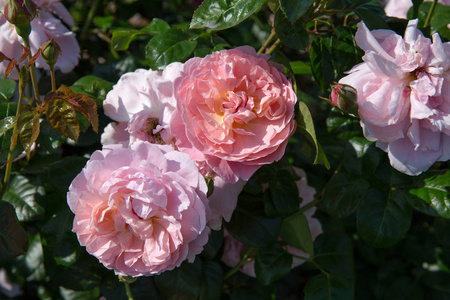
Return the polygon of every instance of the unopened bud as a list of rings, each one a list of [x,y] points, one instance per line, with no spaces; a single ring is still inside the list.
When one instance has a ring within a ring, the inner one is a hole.
[[[54,66],[58,59],[61,55],[61,49],[59,45],[52,39],[49,40],[42,45],[41,46],[41,55],[49,66]]]
[[[336,83],[332,85],[331,102],[332,105],[344,111],[350,111],[354,110],[357,106],[357,92],[352,86],[344,84]]]
[[[37,13],[37,8],[35,4],[32,0],[8,0],[4,8],[4,15],[7,21],[15,25],[17,33],[22,37],[28,36],[31,31],[31,27],[30,23],[35,17]]]

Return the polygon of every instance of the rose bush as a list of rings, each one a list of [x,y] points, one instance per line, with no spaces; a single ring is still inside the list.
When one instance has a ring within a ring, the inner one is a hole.
[[[124,74],[113,88],[108,94],[104,102],[104,108],[105,114],[115,121],[109,124],[102,135],[101,140],[103,145],[120,143],[126,146],[137,140],[148,141],[154,143],[171,143],[171,136],[167,130],[169,119],[171,114],[176,106],[176,101],[173,95],[173,81],[178,77],[182,64],[180,63],[173,63],[161,71],[156,71],[139,69],[134,72]]]
[[[33,0],[38,9],[38,16],[31,21],[31,33],[29,36],[30,47],[33,54],[37,52],[41,45],[52,38],[61,48],[61,55],[55,65],[55,69],[59,69],[64,73],[70,72],[78,63],[80,55],[80,48],[76,39],[75,34],[66,27],[63,22],[69,26],[73,26],[74,22],[70,14],[60,1],[42,0]],[[23,46],[23,40],[16,32],[15,26],[7,21],[4,15],[0,13],[0,51],[10,58],[14,58],[18,60],[21,54],[21,43]],[[39,57],[36,62],[36,67],[49,70],[49,67],[43,58]],[[9,61],[4,61],[0,63],[0,75],[4,76]],[[17,80],[18,76],[17,71],[15,69],[8,77]]]
[[[354,67],[349,71],[349,75],[341,79],[339,83],[351,85],[357,90],[359,113],[365,137],[372,141],[377,141],[376,145],[388,153],[392,166],[398,170],[409,175],[417,175],[428,169],[437,161],[447,161],[450,157],[450,91],[449,87],[450,73],[450,42],[443,43],[437,33],[433,34],[433,43],[417,29],[418,20],[413,20],[408,23],[404,38],[389,30],[375,30],[371,32],[364,23],[358,24],[358,30],[356,34],[356,42],[365,52],[363,58],[364,62]]]
[[[247,46],[229,50],[218,51],[203,58],[192,58],[185,63],[180,76],[175,82],[175,96],[177,100],[177,109],[173,114],[170,121],[170,131],[176,139],[176,145],[180,151],[189,153],[190,157],[198,162],[205,162],[213,172],[228,182],[236,182],[239,178],[246,180],[262,165],[277,161],[283,156],[288,139],[295,129],[294,108],[297,99],[291,84],[284,75],[279,65],[269,62],[269,55],[257,54],[253,48]]]
[[[221,260],[230,267],[236,266],[241,260],[241,252],[248,246],[237,240],[224,229],[224,250]],[[316,191],[314,188],[308,185],[306,174],[304,170],[294,167],[294,171],[300,178],[296,183],[299,193],[299,197],[302,199],[300,207],[301,208],[313,201]],[[322,233],[322,227],[319,221],[313,216],[316,211],[316,207],[312,207],[303,213],[306,217],[313,241],[318,235]],[[289,245],[285,245],[285,251],[293,256],[292,267],[293,268],[302,264],[304,260],[298,257],[309,257],[309,254],[299,249]],[[240,267],[240,270],[244,273],[252,277],[256,277],[254,266],[254,259]]]
[[[200,253],[208,239],[209,229],[206,225],[208,212],[208,202],[206,197],[207,187],[205,181],[192,160],[185,154],[173,150],[171,146],[163,145],[154,145],[147,142],[137,141],[126,148],[119,144],[106,146],[100,151],[94,152],[84,169],[72,182],[66,197],[70,208],[75,215],[73,230],[77,235],[80,243],[106,267],[114,270],[116,274],[134,276],[158,274],[178,266],[186,259],[192,262],[196,254]]]
[[[412,0],[388,0],[386,4],[385,9],[386,15],[393,17],[401,18],[406,19],[409,9],[413,7],[413,3]],[[448,0],[439,0],[438,2],[445,5],[450,5],[450,1]],[[427,0],[425,1],[431,2],[431,0]]]

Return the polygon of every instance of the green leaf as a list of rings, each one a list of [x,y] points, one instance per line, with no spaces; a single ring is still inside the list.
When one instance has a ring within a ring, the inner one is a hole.
[[[0,121],[0,137],[15,126],[17,118],[14,116],[8,116],[10,117],[6,117]]]
[[[110,16],[105,16],[103,17],[97,16],[93,18],[93,23],[99,28],[103,31],[105,31],[109,29],[112,25],[114,21],[114,16]]]
[[[207,27],[216,30],[220,30],[232,27],[241,22],[259,10],[266,0],[205,0],[194,13],[190,26],[190,29]]]
[[[308,46],[309,40],[309,35],[304,27],[302,20],[298,20],[298,21],[294,23],[290,22],[283,12],[279,9],[275,15],[274,28],[278,38],[286,45],[292,48],[297,49],[304,49]]]
[[[439,3],[437,3],[432,16],[430,23],[431,34],[438,32],[442,40],[443,39],[450,39],[450,29],[446,27],[448,23],[448,16],[450,13],[450,6]],[[419,6],[418,13],[419,22],[418,26],[419,28],[423,27],[425,21],[432,4],[431,2],[424,2]],[[412,7],[408,12],[408,19],[413,19],[413,14],[414,10]]]
[[[61,134],[70,138],[75,141],[77,141],[79,136],[79,125],[77,116],[74,107],[65,100],[60,98],[56,98],[48,103],[45,112],[49,123],[55,131]]]
[[[11,79],[4,78],[0,78],[0,102],[6,102],[10,100],[13,96],[16,88],[16,81],[15,81]]]
[[[309,8],[315,1],[316,0],[305,0],[301,1],[295,0],[280,0],[280,7],[284,14],[285,14],[289,21],[293,23],[305,14]]]
[[[38,185],[34,184],[31,180],[26,177],[21,175],[16,175],[11,181],[10,186],[6,190],[2,199],[10,203],[14,206],[18,218],[20,222],[32,221],[37,220],[43,217],[44,213],[44,209],[38,202],[38,195],[43,195],[44,193],[43,188]]]
[[[255,269],[256,277],[259,282],[264,285],[269,285],[274,282],[282,278],[287,275],[290,271],[292,264],[292,256],[283,250],[282,246],[278,243],[273,243],[269,245],[258,250],[255,260]]]
[[[331,167],[326,156],[317,140],[313,122],[311,114],[307,105],[303,102],[299,100],[299,116],[297,120],[297,128],[304,137],[311,147],[315,148],[316,152],[316,156],[313,164],[317,164],[319,163],[324,165],[328,169]]]
[[[336,230],[326,231],[318,236],[314,242],[315,250],[315,254],[314,261],[327,271],[331,273],[338,273],[350,279],[354,279],[353,252],[352,240],[345,234]]]
[[[290,62],[290,65],[294,74],[297,75],[307,75],[312,74],[311,68],[310,64],[302,61],[293,61],[295,62]]]
[[[160,275],[154,277],[158,289],[164,298],[169,300],[174,299],[200,299],[204,300],[213,299],[219,299],[222,291],[222,271],[220,266],[218,263],[211,261],[203,262],[197,257],[193,263],[184,262],[180,267],[173,270],[165,272]]]
[[[80,78],[70,87],[73,92],[78,93],[84,94],[92,99],[96,100],[98,106],[106,97],[107,93],[112,89],[113,83],[96,76],[89,75]]]
[[[86,300],[99,299],[101,295],[100,293],[100,289],[97,287],[93,289],[85,291],[79,291],[67,289],[63,287],[59,287],[59,291],[61,295],[64,300]]]
[[[412,189],[408,192],[420,198],[427,203],[433,207],[441,216],[446,218],[450,218],[450,170],[447,170],[446,174],[434,176],[425,179],[424,186],[420,188]]]
[[[11,204],[4,201],[0,201],[0,262],[4,262],[4,261],[25,253],[27,249],[28,243],[28,239],[27,235],[25,231],[20,225],[17,219],[16,214],[14,208]]]
[[[282,170],[277,170],[275,174],[270,178],[269,183],[269,188],[270,196],[269,203],[266,203],[265,208],[266,214],[271,217],[276,216],[285,216],[290,215],[294,213],[298,210],[300,203],[299,194],[298,189],[293,176],[289,171],[281,169]]]
[[[20,140],[27,155],[28,160],[30,157],[31,146],[35,143],[39,135],[40,131],[40,120],[39,122],[40,115],[37,108],[31,111],[26,111],[20,114],[18,123],[19,133]]]
[[[329,274],[320,274],[310,278],[304,289],[305,296],[305,300],[334,300],[349,299],[353,299],[353,288],[352,281],[345,277],[338,274],[331,273]]]
[[[374,247],[388,247],[396,243],[405,236],[411,224],[412,218],[412,210],[406,199],[404,192],[401,190],[392,190],[389,192],[382,192],[372,187],[366,195],[357,213],[357,228],[358,232],[367,243]]]
[[[11,143],[11,139],[13,131],[9,130],[4,133],[0,138],[0,164],[4,164],[7,160],[8,155]],[[17,103],[0,103],[0,119],[3,119],[7,117],[11,117],[16,115]],[[14,157],[20,154],[23,150],[19,145],[14,152]]]
[[[24,275],[27,282],[38,281],[43,281],[47,279],[46,271],[44,267],[44,255],[42,245],[41,237],[39,233],[33,234],[28,233],[29,242],[28,249],[24,255],[17,258],[14,263],[15,267]]]
[[[161,19],[155,18],[153,18],[149,25],[148,25],[140,30],[151,35],[156,35],[164,32],[170,29],[170,25],[168,23]]]
[[[169,29],[161,34],[157,35],[150,40],[145,49],[145,56],[147,61],[152,69],[161,69],[173,62],[178,61],[183,62],[193,53],[197,45],[197,41],[190,41],[188,35],[179,29]]]
[[[363,178],[357,178],[353,179],[349,178],[347,174],[343,173],[338,173],[328,182],[325,188],[322,205],[326,212],[337,218],[342,218],[348,216],[357,209],[361,201],[370,188],[370,184]]]
[[[335,72],[334,68],[332,64],[332,59],[331,38],[318,36],[313,41],[310,52],[310,56],[311,66],[314,76],[322,91],[325,91],[330,85],[333,80],[335,80]]]
[[[338,27],[334,32],[331,41],[332,57],[333,61],[333,65],[337,73],[339,78],[345,76],[344,72],[348,71],[355,65],[361,62],[361,58],[364,53],[362,53],[361,49],[357,46],[354,33],[347,27]]]
[[[309,226],[307,219],[304,214],[299,212],[291,216],[284,219],[281,226],[280,234],[281,238],[289,244],[293,246],[306,252],[312,256],[314,256],[314,249],[313,242]]]
[[[277,218],[269,218],[261,216],[256,216],[249,212],[241,209],[238,207],[233,213],[230,222],[225,224],[227,229],[233,237],[242,242],[251,246],[258,247],[263,247],[277,240],[278,235],[281,224],[281,219]]]
[[[332,108],[329,116],[326,121],[327,125],[328,132],[333,133],[333,136],[335,136],[342,140],[348,140],[356,136],[361,135],[361,127],[357,118],[350,117],[346,115],[342,114],[342,112],[337,110],[336,108]]]
[[[131,42],[134,38],[135,36],[145,34],[139,30],[134,29],[130,29],[128,30],[116,30],[112,32],[111,45],[113,51],[123,51],[127,50]]]
[[[388,25],[384,19],[385,13],[379,2],[372,0],[357,6],[353,8],[354,12],[363,20],[366,25],[370,30],[379,29],[389,29]]]

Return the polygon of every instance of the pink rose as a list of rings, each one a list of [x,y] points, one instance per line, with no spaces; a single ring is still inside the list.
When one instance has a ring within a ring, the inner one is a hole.
[[[349,71],[349,75],[341,79],[339,83],[351,85],[358,91],[358,111],[365,136],[368,140],[375,141],[377,146],[387,152],[392,166],[398,170],[409,175],[417,175],[426,170],[437,161],[447,161],[450,157],[450,42],[443,43],[437,33],[433,34],[433,42],[423,36],[417,28],[418,20],[413,20],[408,23],[404,38],[389,30],[375,30],[371,32],[362,21],[358,26],[358,30],[356,34],[356,42],[365,52],[363,58],[364,62],[355,66]]]
[[[385,8],[386,15],[390,16],[391,17],[395,17],[405,19],[407,18],[407,14],[409,10],[413,5],[413,2],[410,0],[388,0],[386,5]],[[445,5],[450,5],[450,0],[439,0],[438,2]],[[425,0],[425,2],[430,2],[433,0]]]
[[[291,84],[282,72],[280,66],[268,61],[269,56],[261,54],[257,55],[253,48],[247,46],[229,50],[222,50],[202,58],[192,58],[185,63],[181,75],[175,82],[175,95],[177,99],[177,108],[170,121],[170,129],[176,140],[176,145],[180,151],[189,153],[190,157],[198,162],[204,161],[216,174],[228,182],[235,182],[240,178],[247,181],[260,166],[278,160],[283,156],[288,139],[295,129],[294,108],[297,99]]]
[[[137,140],[145,141],[162,144],[167,143],[171,143],[172,138],[168,130],[164,130],[168,127],[168,120],[176,105],[176,101],[173,95],[173,80],[178,77],[182,67],[182,63],[172,63],[165,68],[164,71],[156,71],[140,69],[123,75],[118,82],[108,94],[104,102],[104,108],[105,114],[119,123],[114,122],[109,124],[102,135],[101,140],[103,145],[120,143],[126,146]]]
[[[137,276],[157,274],[177,267],[185,260],[192,262],[195,256],[201,252],[208,238],[209,230],[207,226],[207,187],[204,179],[199,172],[194,161],[190,160],[187,154],[176,151],[169,145],[156,145],[140,141],[136,141],[127,148],[117,144],[104,147],[102,151],[95,151],[83,170],[72,182],[67,197],[70,208],[75,215],[73,230],[77,235],[79,242],[107,268],[112,269],[119,275]]]
[[[31,32],[29,37],[31,52],[35,54],[41,45],[52,38],[61,48],[61,55],[54,67],[65,73],[70,72],[78,63],[80,55],[80,49],[74,33],[69,30],[61,21],[70,26],[74,26],[74,21],[65,7],[59,1],[45,0],[33,0],[39,10],[38,16],[31,21]],[[4,14],[0,14],[0,51],[10,58],[14,58],[18,60],[21,54],[21,49],[20,44],[23,44],[23,40],[16,32],[14,25],[5,20]],[[49,70],[49,67],[43,58],[39,57],[36,62],[36,67]],[[4,76],[9,61],[4,61],[0,63],[0,75]],[[17,80],[18,76],[17,71],[15,70],[7,77]],[[57,18],[53,15],[57,15],[60,19]]]
[[[230,267],[236,266],[241,260],[241,251],[247,246],[243,243],[233,238],[225,229],[224,234],[224,247],[222,259],[223,262]],[[309,186],[307,182],[306,174],[301,168],[294,167],[295,172],[301,178],[296,182],[299,193],[299,196],[302,200],[300,207],[301,208],[314,200],[314,196],[316,192],[314,188]],[[320,222],[315,218],[313,216],[317,207],[313,207],[303,213],[305,214],[309,227],[313,241],[320,234],[322,233],[322,228]],[[292,268],[301,265],[305,261],[295,256],[298,256],[308,258],[309,254],[299,249],[289,245],[285,246],[285,251],[290,254],[294,255],[293,259]],[[244,273],[252,277],[256,277],[254,269],[254,260],[253,260],[241,266],[240,270]]]

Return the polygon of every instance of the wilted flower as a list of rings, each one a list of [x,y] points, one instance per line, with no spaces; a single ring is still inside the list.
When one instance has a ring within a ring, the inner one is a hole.
[[[418,20],[413,20],[408,23],[404,38],[389,30],[375,30],[371,32],[362,21],[358,26],[358,30],[355,38],[358,45],[365,51],[364,62],[352,68],[348,76],[341,79],[339,83],[353,86],[357,90],[358,98],[359,114],[365,137],[372,141],[377,141],[376,145],[388,153],[392,166],[401,172],[411,175],[417,175],[426,170],[437,161],[447,161],[450,157],[450,43],[442,43],[438,33],[433,34],[433,42],[424,36],[417,28]]]

